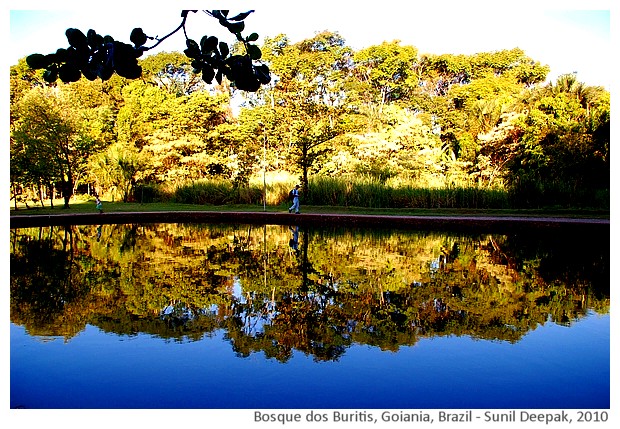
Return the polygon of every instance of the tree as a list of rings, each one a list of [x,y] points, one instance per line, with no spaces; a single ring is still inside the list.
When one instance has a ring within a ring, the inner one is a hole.
[[[65,83],[77,81],[83,76],[89,80],[99,79],[106,81],[115,73],[131,80],[142,76],[143,70],[137,59],[145,52],[157,46],[173,34],[181,30],[185,33],[187,49],[183,52],[190,59],[194,72],[201,75],[204,82],[210,84],[215,78],[220,85],[224,76],[241,90],[254,92],[271,80],[267,65],[253,63],[261,58],[261,49],[251,43],[258,40],[258,34],[253,33],[246,37],[241,36],[245,26],[244,20],[253,10],[229,17],[227,10],[203,11],[209,16],[218,20],[220,24],[228,29],[245,48],[245,54],[232,54],[227,44],[219,41],[215,36],[203,36],[199,43],[187,36],[186,21],[190,12],[195,14],[196,10],[183,10],[181,24],[172,32],[161,38],[147,36],[141,28],[133,28],[130,37],[131,44],[116,41],[110,36],[103,37],[91,29],[85,34],[77,28],[68,28],[65,33],[70,46],[66,49],[62,48],[48,55],[38,54],[30,54],[26,60],[29,66],[34,69],[45,69],[44,78],[47,82],[54,82],[59,78]],[[151,46],[145,46],[149,40],[157,41]]]
[[[598,191],[609,189],[609,94],[600,88],[585,86],[570,76],[560,76],[555,83],[536,90],[528,101],[528,108],[522,112],[503,116],[497,125],[480,139],[482,145],[481,154],[487,157],[493,166],[493,176],[501,174],[513,189],[524,194],[530,192],[533,199],[540,192],[555,196],[568,193],[575,196],[592,196]]]
[[[147,169],[147,161],[144,155],[139,154],[136,148],[129,145],[119,143],[115,143],[108,147],[106,151],[101,153],[96,154],[90,158],[89,163],[90,178],[93,180],[98,189],[97,194],[101,194],[103,190],[111,192],[113,196],[118,194],[123,201],[127,202],[131,194],[132,189],[136,183],[144,174]]]
[[[417,49],[411,46],[400,46],[399,40],[389,43],[385,42],[356,52],[353,56],[354,65],[353,72],[362,86],[356,89],[360,98],[369,113],[370,119],[369,124],[373,123],[376,116],[380,115],[386,103],[391,103],[406,100],[416,86],[418,78],[414,68],[417,63]]]
[[[16,113],[19,118],[12,133],[12,142],[22,149],[17,152],[26,156],[31,165],[27,167],[28,175],[34,180],[52,187],[55,182],[61,183],[61,189],[65,202],[64,207],[69,208],[69,200],[72,195],[76,180],[83,172],[87,157],[91,154],[94,142],[83,130],[74,110],[70,106],[63,97],[62,92],[56,89],[42,88],[33,88],[18,104]]]
[[[285,148],[291,162],[301,174],[300,178],[304,192],[308,191],[308,176],[317,161],[332,148],[325,144],[344,132],[342,117],[347,112],[345,91],[346,81],[350,73],[352,51],[338,33],[322,32],[313,37],[292,45],[286,36],[280,35],[273,39],[267,39],[263,48],[265,60],[269,62],[275,76],[275,83],[266,103],[275,107],[282,124],[281,135],[288,144]]]
[[[332,119],[327,111],[322,114],[309,109],[298,113],[293,121],[290,131],[290,153],[292,161],[301,169],[301,178],[302,192],[307,194],[308,190],[309,174],[317,161],[330,152],[330,148],[325,144],[341,133],[336,126],[332,125]]]
[[[188,95],[195,91],[203,89],[208,85],[202,80],[201,76],[192,72],[191,61],[183,54],[179,52],[163,52],[153,55],[152,54],[139,62],[143,70],[143,77],[145,80],[152,81],[159,87],[176,96]]]
[[[119,142],[135,147],[149,159],[152,174],[151,178],[159,182],[169,181],[175,183],[207,177],[226,164],[226,159],[230,154],[230,148],[227,142],[218,139],[213,133],[217,127],[229,121],[228,94],[213,95],[206,91],[196,91],[185,95],[168,92],[166,88],[134,81],[123,91],[127,101],[118,114],[118,136]]]

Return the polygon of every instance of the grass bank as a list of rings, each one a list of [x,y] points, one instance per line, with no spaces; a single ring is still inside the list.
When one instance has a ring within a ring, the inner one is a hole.
[[[521,216],[544,217],[589,218],[609,219],[609,211],[603,210],[571,209],[486,209],[464,208],[374,208],[350,206],[308,205],[302,205],[302,213],[349,214],[410,216]],[[186,204],[170,202],[137,203],[133,202],[124,203],[107,201],[103,200],[104,211],[121,213],[134,212],[212,211],[223,212],[260,212],[264,210],[268,212],[287,212],[288,204],[268,205],[263,209],[263,204],[227,204],[223,205],[203,204]],[[63,208],[63,200],[54,200],[54,208],[50,208],[48,203],[45,208],[40,205],[27,207],[20,203],[16,211],[12,205],[9,216],[47,215],[77,214],[84,213],[96,213],[94,199],[78,198],[71,202],[68,209]]]

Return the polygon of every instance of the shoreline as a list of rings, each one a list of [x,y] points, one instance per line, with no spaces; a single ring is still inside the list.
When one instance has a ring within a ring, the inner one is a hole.
[[[409,216],[395,215],[339,214],[306,213],[294,214],[274,212],[165,211],[147,212],[117,212],[14,216],[10,217],[10,229],[44,226],[49,226],[151,223],[209,223],[286,225],[307,226],[394,228],[441,230],[511,232],[517,232],[525,229],[532,230],[560,230],[565,229],[610,230],[610,219],[552,217],[510,216],[484,216],[450,215],[438,216],[416,215]]]

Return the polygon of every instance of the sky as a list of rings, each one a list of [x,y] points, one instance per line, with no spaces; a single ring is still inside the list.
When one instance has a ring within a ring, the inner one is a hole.
[[[415,46],[421,54],[470,54],[520,48],[531,58],[551,67],[549,78],[554,81],[559,75],[576,72],[578,80],[590,85],[600,85],[610,89],[613,58],[611,27],[613,0],[564,1],[546,0],[493,1],[487,0],[420,2],[395,0],[361,3],[315,0],[311,2],[254,1],[210,2],[194,5],[190,2],[147,3],[111,0],[106,2],[36,1],[17,1],[9,0],[5,18],[9,21],[8,58],[12,65],[20,58],[32,53],[46,54],[68,45],[64,32],[69,27],[79,28],[85,33],[91,27],[102,35],[109,34],[118,40],[129,42],[129,34],[134,27],[141,27],[147,35],[162,37],[181,23],[180,10],[207,6],[212,9],[229,7],[232,2],[237,9],[231,9],[231,13],[255,10],[246,20],[246,34],[257,32],[261,37],[285,34],[294,42],[313,37],[315,33],[325,30],[337,32],[356,50],[387,41],[400,40],[402,45]],[[187,28],[189,36],[199,41],[203,34],[215,35],[230,43],[235,39],[213,19],[200,12],[189,16]],[[179,32],[160,45],[163,51],[182,51],[185,47],[185,37]],[[97,8],[86,8],[85,4],[98,4]]]

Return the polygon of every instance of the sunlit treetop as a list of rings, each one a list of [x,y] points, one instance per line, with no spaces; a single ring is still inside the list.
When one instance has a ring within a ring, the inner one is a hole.
[[[204,35],[198,43],[187,36],[185,25],[190,12],[196,13],[196,10],[183,10],[181,14],[182,22],[175,30],[161,38],[147,36],[141,28],[134,28],[130,35],[131,44],[118,41],[108,35],[102,36],[91,28],[85,35],[80,29],[68,28],[65,33],[69,43],[69,48],[60,48],[56,52],[45,55],[37,53],[30,55],[26,58],[27,64],[34,69],[45,69],[43,77],[49,83],[55,82],[59,77],[65,83],[78,81],[82,76],[91,81],[97,79],[107,80],[115,73],[127,79],[135,79],[142,76],[142,69],[138,62],[143,53],[152,49],[177,32],[183,30],[186,40],[185,55],[190,58],[194,73],[202,75],[202,79],[207,83],[212,83],[214,77],[220,85],[224,76],[238,89],[253,92],[257,91],[261,85],[269,83],[271,79],[268,65],[255,63],[262,57],[261,48],[251,43],[258,40],[258,34],[252,33],[246,37],[241,36],[245,26],[244,19],[251,14],[253,10],[229,17],[227,10],[202,11],[220,22],[218,23],[227,28],[245,48],[245,54],[232,54],[225,42],[219,41],[217,37]],[[148,41],[155,41],[151,47],[146,45]]]

